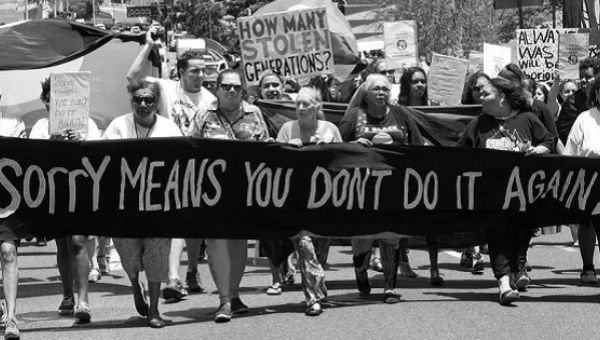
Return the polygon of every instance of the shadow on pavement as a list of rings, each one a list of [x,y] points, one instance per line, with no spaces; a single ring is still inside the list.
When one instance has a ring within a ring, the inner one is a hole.
[[[19,285],[18,290],[18,297],[22,298],[58,295],[62,294],[62,286],[60,282],[56,282],[48,283],[46,282],[42,284],[31,284]],[[97,292],[106,293],[106,296],[111,296],[130,295],[131,291],[128,285],[97,282],[98,283],[89,284],[89,292]],[[56,304],[57,306],[61,302],[57,300]]]

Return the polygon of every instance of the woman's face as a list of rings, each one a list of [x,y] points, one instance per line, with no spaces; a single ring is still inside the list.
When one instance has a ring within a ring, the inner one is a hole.
[[[132,96],[132,105],[134,114],[142,118],[146,118],[152,115],[156,112],[158,105],[158,99],[152,91],[146,88],[142,88],[135,91]]]
[[[227,103],[233,105],[237,105],[241,104],[242,98],[242,89],[243,91],[240,75],[232,73],[229,73],[224,75],[219,84],[216,92],[219,103],[219,105],[223,105],[223,103]]]
[[[312,94],[307,91],[301,90],[298,94],[295,101],[296,113],[299,120],[316,119],[317,115],[321,108],[321,104],[317,102]]]
[[[544,93],[540,87],[537,87],[534,93],[534,99],[536,99],[542,102],[544,102],[546,101],[546,97]]]
[[[261,84],[261,97],[264,99],[276,100],[280,100],[283,96],[283,85],[278,77],[274,75],[267,75],[263,80]]]
[[[574,94],[577,90],[577,86],[572,82],[569,82],[565,83],[561,91],[560,90],[560,95],[563,101],[565,101],[569,96]]]
[[[483,103],[481,97],[483,88],[488,84],[489,84],[489,82],[486,78],[482,77],[479,77],[476,82],[472,89],[472,96],[475,104],[479,104]]]
[[[390,93],[390,89],[388,85],[384,80],[380,79],[376,79],[369,88],[367,92],[367,102],[370,104],[378,105],[380,106],[388,104]]]
[[[511,111],[504,99],[504,95],[499,92],[495,87],[488,83],[488,84],[484,86],[481,93],[482,107],[484,113],[496,117],[503,117],[508,115]]]
[[[412,95],[416,97],[422,97],[425,93],[427,87],[425,75],[420,72],[416,72],[412,75],[411,79],[411,83],[410,87],[411,95]]]

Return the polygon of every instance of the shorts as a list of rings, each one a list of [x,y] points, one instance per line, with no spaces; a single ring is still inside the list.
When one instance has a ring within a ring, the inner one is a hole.
[[[0,219],[0,244],[2,243],[11,241],[14,242],[15,246],[19,246],[20,242],[20,239],[29,237],[31,232],[26,228],[24,223],[17,218],[12,216],[6,218]]]

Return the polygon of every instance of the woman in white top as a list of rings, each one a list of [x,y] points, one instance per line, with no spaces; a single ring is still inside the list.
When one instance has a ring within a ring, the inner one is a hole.
[[[594,158],[600,158],[600,82],[596,77],[589,92],[588,106],[593,108],[581,113],[576,119],[570,131],[563,154],[565,155]],[[591,221],[596,233],[587,225],[580,225],[579,236],[580,249],[583,263],[583,267],[581,278],[584,283],[590,283],[594,284],[598,282],[593,261],[595,240],[600,233],[600,220],[596,217],[592,217]]]
[[[158,304],[161,282],[168,282],[168,260],[171,244],[171,240],[167,238],[147,238],[113,238],[114,245],[120,256],[123,268],[131,282],[135,306],[138,313],[142,316],[147,317],[147,324],[153,328],[161,328],[165,326],[165,322],[161,317],[158,310]],[[181,132],[177,125],[170,120],[157,114],[158,100],[160,96],[160,88],[156,82],[142,81],[138,83],[132,82],[128,87],[131,97],[133,112],[114,119],[107,128],[104,135],[106,139],[117,139],[167,137],[173,137],[182,136]],[[138,280],[140,271],[145,271],[149,286],[150,304],[146,301],[144,285]]]
[[[307,144],[341,143],[342,139],[338,128],[333,124],[327,121],[317,119],[322,106],[319,92],[315,88],[304,87],[297,93],[296,108],[297,120],[286,122],[279,131],[277,138],[278,142],[291,144],[300,147]],[[302,277],[302,285],[307,304],[306,316],[316,316],[322,314],[321,302],[326,298],[327,294],[323,269],[318,258],[323,259],[322,253],[329,247],[329,240],[321,238],[312,239],[309,235],[305,234],[293,241],[299,256],[298,263]]]
[[[77,323],[88,323],[91,319],[88,297],[88,276],[90,267],[88,253],[86,247],[87,237],[83,235],[73,235],[62,238],[56,239],[57,249],[57,262],[63,290],[63,299],[58,309],[59,315],[64,316],[74,315]],[[79,131],[72,129],[64,129],[61,134],[50,134],[50,120],[45,117],[38,120],[34,125],[28,138],[35,139],[68,140],[72,141],[91,140],[96,140],[101,138],[99,130],[92,119],[88,118],[87,131]],[[50,111],[51,89],[50,78],[46,78],[41,84],[42,90],[40,97],[48,112]],[[73,290],[73,280],[77,289],[78,301],[75,301]]]

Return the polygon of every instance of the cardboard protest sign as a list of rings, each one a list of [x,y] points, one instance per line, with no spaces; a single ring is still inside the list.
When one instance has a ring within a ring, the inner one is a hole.
[[[554,79],[554,72],[557,68],[558,60],[559,35],[567,33],[577,33],[577,29],[527,29],[525,30],[517,30],[518,51],[517,60],[520,68],[535,81],[546,81]]]
[[[400,21],[396,22],[388,22],[384,23],[384,51],[386,60],[390,69],[396,69],[401,68],[404,66],[416,66],[418,57],[417,44],[416,24],[415,21]]]
[[[469,60],[442,55],[433,53],[432,64],[429,72],[428,87],[428,93],[429,99],[439,102],[442,105],[451,106],[460,104],[466,75],[470,64]]]
[[[308,78],[312,76],[330,73],[334,72],[334,61],[326,10],[324,7],[320,7],[255,16],[238,18],[238,32],[243,63],[242,68],[246,81],[251,85],[257,84],[261,73],[266,70],[279,70],[283,76],[294,78]]]
[[[90,98],[90,80],[91,72],[87,71],[82,71],[78,72],[52,73],[51,78],[50,110],[49,117],[49,135],[58,135],[68,129],[79,131],[81,133],[86,133],[87,129],[90,110],[89,100]]]
[[[484,43],[483,50],[483,71],[491,77],[495,77],[507,64],[511,63],[511,51],[510,47],[503,46]]]
[[[469,53],[470,69],[472,72],[483,71],[484,67],[484,61],[483,52],[471,50]]]
[[[559,74],[561,79],[579,79],[579,63],[589,55],[589,33],[573,33],[571,34],[561,34],[559,38],[559,55],[558,66]]]

